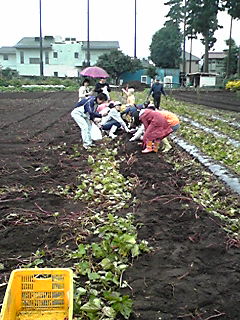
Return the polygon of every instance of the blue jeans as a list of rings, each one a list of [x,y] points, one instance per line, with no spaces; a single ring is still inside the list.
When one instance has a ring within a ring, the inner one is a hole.
[[[114,120],[111,120],[107,122],[102,126],[103,131],[104,130],[110,130],[113,125],[114,125],[118,128],[122,127],[121,126],[121,125],[118,121]]]
[[[179,129],[180,125],[181,124],[177,124],[171,127],[173,131],[174,132]]]

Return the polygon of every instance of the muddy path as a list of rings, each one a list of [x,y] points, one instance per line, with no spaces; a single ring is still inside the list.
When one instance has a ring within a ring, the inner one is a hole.
[[[129,211],[133,211],[140,226],[139,233],[140,238],[148,240],[153,249],[151,253],[141,256],[124,275],[132,289],[126,292],[134,299],[134,312],[130,319],[151,320],[159,319],[166,320],[172,319],[199,320],[214,319],[239,320],[240,282],[240,250],[234,247],[229,248],[226,244],[227,236],[221,228],[219,221],[211,217],[186,194],[181,191],[190,172],[183,170],[177,172],[161,153],[142,155],[137,144],[128,142],[129,137],[123,136],[119,155],[134,161],[122,163],[121,172],[127,176],[137,176],[140,182],[133,194],[137,199],[137,206],[131,206]],[[86,205],[55,193],[59,186],[75,181],[79,172],[88,172],[87,153],[82,149],[77,159],[69,157],[73,150],[73,146],[79,142],[79,131],[70,116],[71,109],[75,102],[76,94],[63,93],[16,95],[9,94],[0,98],[0,108],[3,112],[0,146],[1,151],[0,164],[0,283],[6,284],[11,271],[29,262],[38,249],[45,251],[45,266],[71,266],[71,262],[62,256],[65,250],[76,247],[76,238],[85,232],[78,223],[78,217],[86,213]],[[184,158],[184,153],[175,146],[175,150],[171,151],[173,155]],[[6,286],[0,286],[0,301],[2,301]]]

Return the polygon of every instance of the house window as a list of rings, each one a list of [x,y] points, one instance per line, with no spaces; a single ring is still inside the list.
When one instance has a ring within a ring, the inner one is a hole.
[[[29,64],[39,64],[40,62],[40,58],[29,58]]]
[[[147,76],[141,76],[141,83],[143,83],[147,84]]]
[[[45,52],[45,64],[49,64],[49,52]]]
[[[20,63],[23,64],[24,64],[24,53],[22,50],[20,53]]]
[[[58,58],[58,52],[53,52],[53,58]]]
[[[58,72],[54,72],[54,76],[57,77],[58,77]]]
[[[3,54],[3,60],[8,60],[8,55],[7,54]]]
[[[77,52],[74,53],[74,58],[78,59],[79,57],[79,53]]]

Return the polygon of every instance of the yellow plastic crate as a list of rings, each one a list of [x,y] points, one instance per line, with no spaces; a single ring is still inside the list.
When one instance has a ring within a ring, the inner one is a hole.
[[[12,272],[9,281],[5,295],[0,316],[0,320],[72,320],[73,308],[73,274],[71,269],[64,268],[60,269],[51,268],[45,269],[19,269]]]

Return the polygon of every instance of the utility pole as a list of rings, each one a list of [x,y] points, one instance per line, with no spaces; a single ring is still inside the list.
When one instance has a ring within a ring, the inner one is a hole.
[[[195,35],[193,35],[193,31],[191,29],[191,35],[187,37],[189,38],[187,39],[190,39],[190,57],[189,61],[190,59],[189,64],[189,73],[191,73],[192,69],[191,71],[192,59],[192,41],[193,39],[197,39],[197,36]]]
[[[39,0],[39,9],[40,25],[40,75],[42,78],[44,74],[43,69],[43,52],[42,35],[42,13],[41,0]]]
[[[137,58],[136,47],[137,38],[136,40],[137,37],[137,0],[135,0],[135,24],[134,39],[134,58]]]
[[[90,12],[89,7],[89,0],[87,0],[87,66],[90,66],[90,21],[89,17],[90,15],[89,10]]]
[[[230,74],[230,68],[231,56],[232,40],[232,27],[233,17],[231,17],[230,28],[229,42],[229,46],[228,53],[227,64],[226,77],[227,79]]]
[[[240,47],[239,45],[238,58],[237,71],[239,78],[240,76]]]
[[[184,19],[183,24],[184,22],[183,31],[183,75],[185,78],[186,70],[186,7],[187,3],[186,1],[188,0],[184,0]]]

